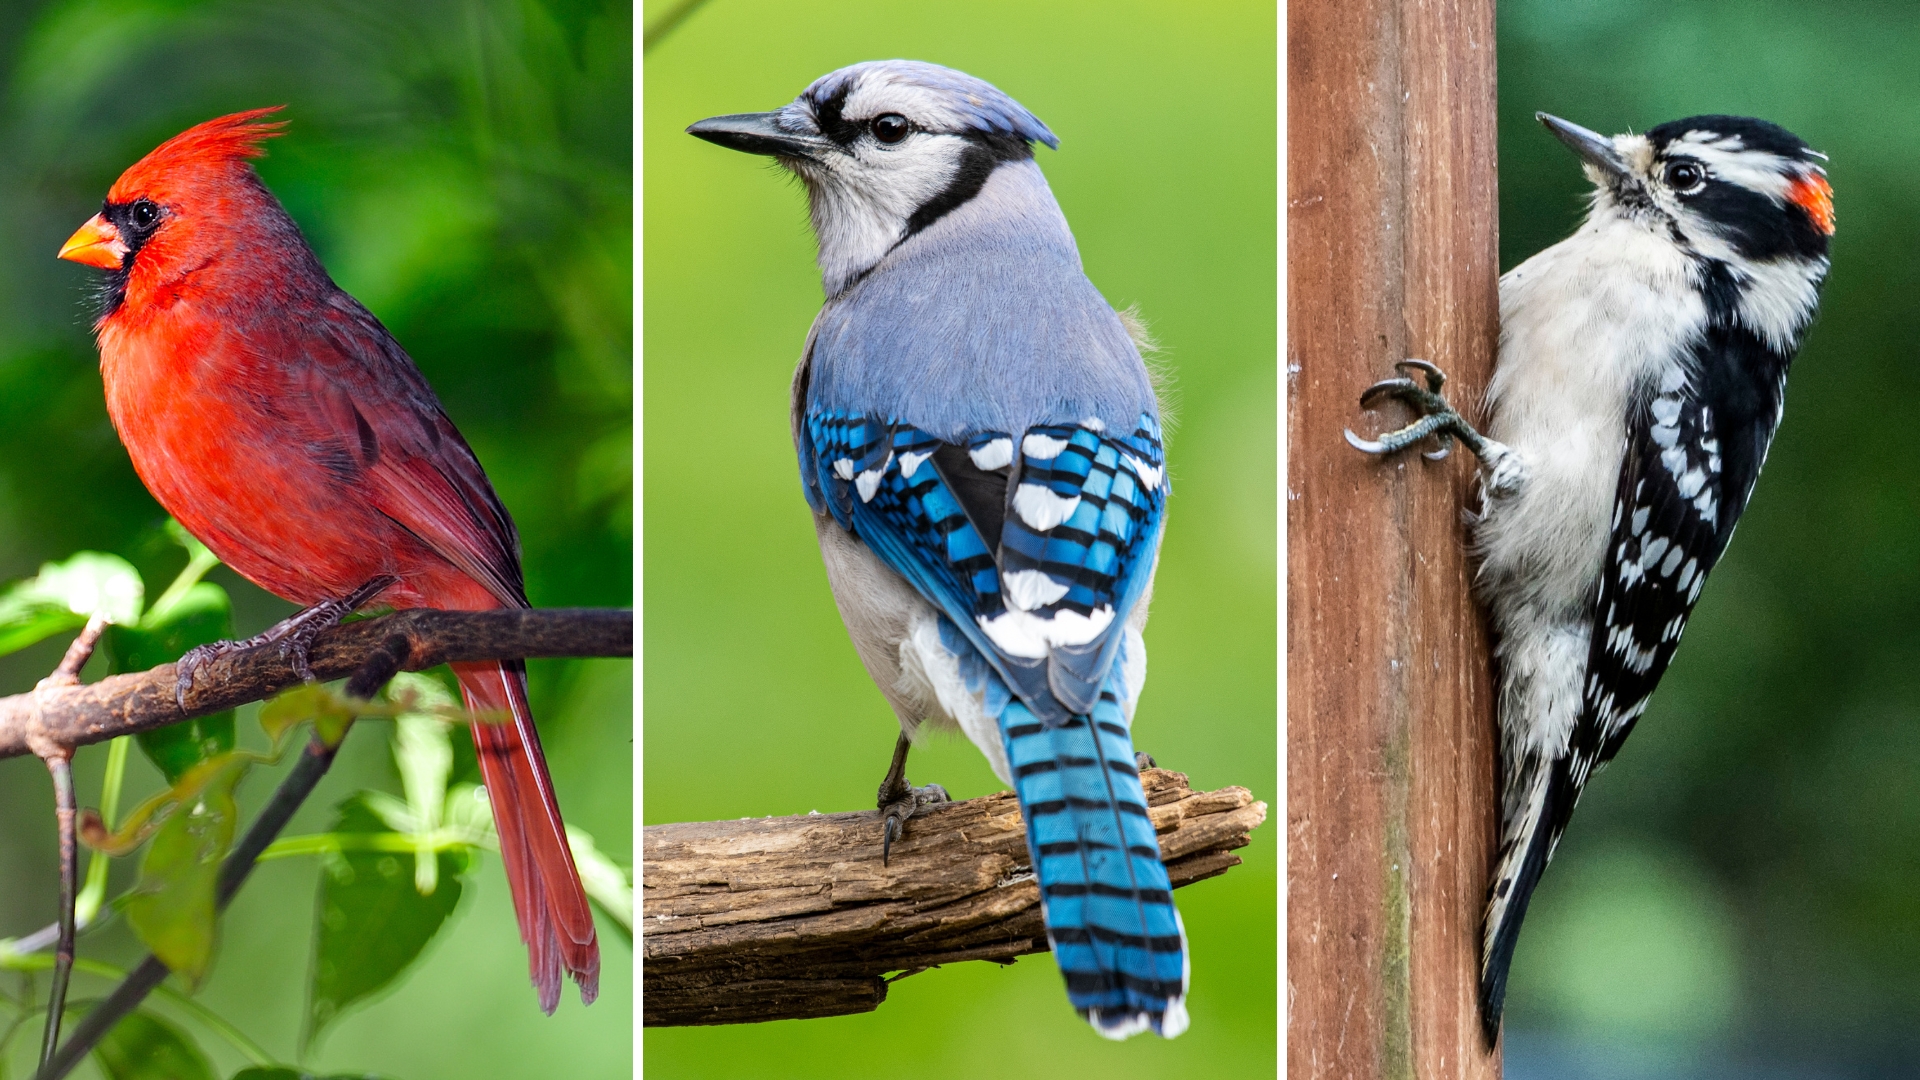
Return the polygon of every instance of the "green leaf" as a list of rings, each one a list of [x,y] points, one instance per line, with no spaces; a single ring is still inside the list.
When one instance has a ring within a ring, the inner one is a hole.
[[[447,723],[435,713],[447,713],[456,708],[452,696],[436,678],[415,673],[400,673],[390,682],[387,693],[390,700],[411,702],[412,708],[420,711],[402,712],[396,719],[392,740],[393,755],[406,793],[412,832],[429,833],[439,828],[453,759]],[[438,859],[423,857],[415,859],[415,885],[422,895],[432,894],[437,886]]]
[[[111,1080],[216,1080],[211,1066],[189,1036],[165,1020],[143,1010],[134,1012],[118,1022],[94,1048],[93,1055],[102,1072]]]
[[[232,637],[232,604],[225,590],[214,583],[198,582],[168,602],[164,613],[158,607],[137,625],[114,625],[106,634],[115,673],[143,671],[177,660],[192,647]],[[232,749],[235,744],[235,717],[231,710],[139,733],[137,743],[171,783],[196,764]]]
[[[570,825],[566,829],[570,848],[584,887],[590,899],[614,920],[631,944],[633,910],[633,894],[630,870],[619,865],[599,850],[590,834]]]
[[[144,944],[173,971],[195,984],[206,974],[217,937],[216,885],[220,866],[232,843],[237,813],[232,791],[253,763],[248,756],[235,751],[191,767],[176,787],[186,790],[198,787],[197,796],[183,794],[180,802],[155,833],[142,864],[140,878],[124,905],[128,921]]]
[[[135,569],[125,560],[109,554],[83,551],[60,563],[45,563],[36,577],[16,583],[0,595],[0,656],[17,651],[55,634],[80,628],[95,613],[118,625],[137,621],[144,601],[144,585]]]
[[[393,711],[390,707],[354,701],[322,684],[307,683],[289,689],[269,700],[261,709],[259,721],[268,736],[277,745],[282,736],[293,727],[307,720],[314,720],[316,733],[330,746],[337,746],[357,716],[379,715]]]
[[[350,1006],[386,989],[410,966],[454,911],[463,892],[459,876],[470,867],[465,852],[442,852],[437,857],[437,888],[428,896],[417,890],[410,858],[403,854],[345,849],[327,860],[316,911],[315,940],[308,990],[308,1010],[300,1042],[303,1056],[331,1022]],[[363,834],[393,832],[360,794],[340,803],[333,833]]]

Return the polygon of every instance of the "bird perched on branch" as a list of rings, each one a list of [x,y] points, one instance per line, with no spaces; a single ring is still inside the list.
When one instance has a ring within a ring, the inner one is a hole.
[[[106,270],[96,331],[109,414],[142,480],[162,505],[230,567],[268,591],[307,608],[255,640],[196,649],[180,662],[182,695],[200,665],[221,651],[272,641],[307,678],[306,647],[317,633],[365,604],[471,610],[526,606],[516,529],[473,454],[406,353],[371,313],[332,282],[290,217],[248,164],[283,124],[261,122],[278,109],[260,109],[207,121],[165,142],[122,174],[108,192],[103,208],[67,241],[59,257]],[[523,662],[453,664],[470,711],[509,718],[471,726],[540,1006],[550,1014],[558,1004],[562,969],[579,983],[583,1001],[596,996],[599,959],[592,915],[574,864],[528,702]]]
[[[898,716],[902,730],[880,794],[882,859],[920,801],[945,798],[938,786],[914,790],[904,775],[910,736],[923,724],[960,728],[1019,795],[1050,940],[1073,1006],[1102,1034],[1117,1039],[1149,1029],[1171,1038],[1187,1026],[1185,942],[1141,788],[1128,730],[1145,675],[1144,625],[1168,492],[1155,390],[1127,327],[1086,277],[1068,226],[1034,158],[1032,143],[1058,146],[1048,127],[997,88],[960,72],[917,61],[861,63],[824,76],[778,112],[711,117],[687,130],[722,147],[771,156],[806,183],[827,301],[810,331],[792,388],[792,433],[830,584],[858,654]]]
[[[1509,271],[1500,281],[1501,346],[1485,402],[1491,418],[1482,437],[1440,395],[1443,378],[1432,365],[1410,360],[1402,368],[1425,376],[1376,383],[1361,400],[1397,397],[1425,415],[1406,428],[1353,444],[1370,453],[1392,453],[1432,436],[1461,439],[1479,458],[1483,502],[1472,527],[1477,593],[1491,612],[1498,672],[1502,767],[1502,836],[1485,922],[1480,998],[1487,1039],[1496,1039],[1515,942],[1530,898],[1590,776],[1618,752],[1670,662],[1703,583],[1728,544],[1781,420],[1788,367],[1814,317],[1834,226],[1831,192],[1817,152],[1775,124],[1737,116],[1698,116],[1611,138],[1541,113],[1546,128],[1580,156],[1594,188],[1588,219],[1575,234]]]

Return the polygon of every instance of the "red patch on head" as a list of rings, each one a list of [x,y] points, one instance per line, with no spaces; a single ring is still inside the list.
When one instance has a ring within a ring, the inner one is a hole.
[[[261,142],[281,134],[286,122],[255,122],[281,110],[285,106],[273,106],[228,115],[201,123],[167,140],[123,173],[108,193],[108,201],[118,203],[149,194],[149,190],[183,171],[225,164],[263,156]]]
[[[1835,230],[1835,222],[1831,188],[1824,176],[1816,172],[1808,172],[1790,181],[1787,197],[1790,201],[1804,210],[1817,228],[1824,234],[1831,236]]]

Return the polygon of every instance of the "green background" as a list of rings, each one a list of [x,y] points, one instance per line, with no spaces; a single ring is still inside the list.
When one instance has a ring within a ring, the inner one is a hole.
[[[184,561],[158,529],[165,516],[142,489],[105,417],[86,290],[97,272],[52,258],[63,239],[96,210],[114,177],[160,141],[195,122],[243,108],[286,102],[292,127],[258,166],[340,283],[370,306],[418,361],[520,524],[530,597],[537,606],[631,604],[632,12],[624,4],[591,0],[67,0],[0,3],[0,580],[12,580],[81,547],[119,553],[141,567],[152,599]],[[397,1080],[485,1076],[626,1077],[632,1073],[632,949],[604,922],[601,1002],[586,1010],[569,993],[555,1018],[540,1016],[497,859],[487,855],[452,921],[410,979],[388,997],[338,1022],[310,1063],[321,1071],[374,1071]],[[570,820],[621,861],[631,855],[631,662],[535,663],[532,693],[561,802]],[[292,1059],[301,1012],[319,868],[312,858],[264,864],[233,905],[214,971],[199,998],[277,1054]],[[17,758],[0,763],[0,937],[26,934],[53,920],[56,889],[50,785],[38,762]],[[326,830],[335,803],[362,786],[400,791],[387,751],[388,725],[364,724],[289,833]],[[291,609],[222,569],[214,577],[233,592],[239,633],[256,633]],[[64,639],[0,661],[0,693],[26,690],[58,661]],[[140,959],[131,935],[119,920],[81,939],[80,955],[125,966]],[[104,748],[85,749],[75,761],[82,805],[98,805]],[[242,1060],[189,1018],[182,1023],[228,1075]],[[126,793],[132,802],[160,788],[158,775],[137,753]],[[277,778],[255,774],[240,790],[249,819]],[[249,708],[239,716],[243,743],[263,744]],[[110,987],[83,974],[74,997],[99,997]],[[38,1022],[14,1050],[37,1048]],[[131,883],[131,865],[116,868],[116,889]]]
[[[1920,1059],[1920,643],[1920,493],[1913,440],[1914,349],[1920,323],[1920,4],[1763,0],[1502,0],[1500,14],[1502,264],[1509,267],[1572,230],[1585,184],[1571,155],[1531,119],[1538,108],[1605,132],[1638,130],[1695,113],[1733,112],[1777,121],[1828,155],[1839,225],[1821,313],[1793,370],[1783,425],[1735,541],[1705,591],[1668,677],[1616,762],[1592,783],[1540,889],[1518,948],[1510,1000],[1509,1077],[1911,1076]]]
[[[1040,116],[1062,140],[1038,157],[1076,235],[1089,276],[1115,306],[1140,305],[1173,372],[1170,518],[1147,636],[1151,673],[1134,728],[1136,745],[1205,788],[1240,783],[1268,802],[1276,796],[1275,15],[1271,2],[1194,5],[1123,3],[786,3],[712,0],[645,57],[644,820],[648,823],[870,808],[898,726],[857,660],[831,601],[799,483],[787,426],[788,380],[821,294],[801,188],[766,163],[683,135],[686,124],[714,114],[778,108],[821,74],[856,61],[904,56],[944,63],[991,81]],[[1177,893],[1192,950],[1191,1031],[1177,1039],[1108,1044],[1072,1014],[1050,955],[1029,956],[1007,969],[973,962],[902,980],[874,1014],[746,1026],[646,1030],[642,1050],[649,1074],[665,1077],[1061,1077],[1081,1068],[1106,1078],[1273,1076],[1276,1054],[1276,849],[1283,831],[1276,812],[1231,873]],[[999,789],[979,752],[962,739],[937,739],[914,753],[909,774],[966,798]]]

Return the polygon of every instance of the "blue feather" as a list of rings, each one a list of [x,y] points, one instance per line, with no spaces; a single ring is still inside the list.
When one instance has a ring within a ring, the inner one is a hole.
[[[1030,485],[1064,515],[1043,528],[1027,518],[1012,494],[998,549],[991,551],[931,459],[941,440],[910,424],[820,409],[807,415],[801,443],[814,457],[802,465],[828,511],[941,611],[941,641],[960,661],[962,678],[997,722],[1028,829],[1028,844],[1052,945],[1074,1007],[1103,1033],[1119,1037],[1147,1028],[1171,1036],[1185,1027],[1186,958],[1183,935],[1140,785],[1127,726],[1132,703],[1122,674],[1128,617],[1151,577],[1167,492],[1158,423],[1145,412],[1118,438],[1097,423],[1039,425],[1019,434],[1009,472],[1018,486]],[[1100,630],[1073,644],[1053,644],[1029,656],[1002,646],[1006,618],[1043,636],[1059,627]],[[1021,610],[1002,586],[1008,574],[1041,573],[1053,598]],[[959,443],[975,450],[1008,435],[975,431]]]

